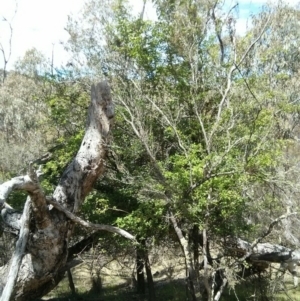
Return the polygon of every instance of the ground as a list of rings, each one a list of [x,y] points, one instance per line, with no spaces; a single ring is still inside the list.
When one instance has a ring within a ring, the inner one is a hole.
[[[104,253],[99,254],[99,250],[92,250],[84,256],[84,262],[72,270],[72,274],[76,290],[76,296],[72,295],[68,283],[67,277],[48,295],[43,298],[43,300],[54,301],[77,301],[81,300],[90,301],[146,301],[148,298],[139,296],[135,292],[133,275],[135,268],[134,250],[129,251],[126,255],[118,255],[117,259]],[[150,258],[156,289],[157,301],[186,301],[186,295],[184,259],[179,248],[170,249],[162,247],[151,252]],[[243,301],[262,301],[259,297],[262,292],[266,289],[275,292],[275,301],[300,301],[300,287],[296,288],[293,287],[293,280],[290,274],[286,273],[283,277],[284,281],[280,279],[275,280],[276,266],[269,270],[273,279],[272,283],[264,287],[262,282],[262,278],[256,277],[248,280],[235,287],[227,290],[221,299],[223,301],[232,301],[236,300]],[[92,273],[95,280],[98,277],[99,290],[93,288],[91,277]]]

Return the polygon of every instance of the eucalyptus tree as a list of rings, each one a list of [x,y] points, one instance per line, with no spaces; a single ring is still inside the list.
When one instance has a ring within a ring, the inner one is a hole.
[[[92,188],[93,184],[104,171],[106,151],[106,146],[109,142],[109,138],[114,112],[109,86],[104,81],[92,87],[91,103],[89,109],[86,130],[78,153],[65,170],[55,190],[50,196],[46,196],[39,182],[40,170],[36,171],[31,164],[27,175],[12,178],[0,185],[1,214],[5,223],[20,233],[16,245],[16,249],[9,261],[0,268],[0,289],[1,295],[0,300],[33,300],[44,295],[57,285],[58,281],[62,278],[72,261],[72,253],[68,252],[68,243],[74,227],[74,222],[96,230],[106,230],[114,233],[118,233],[132,240],[136,239],[127,232],[112,226],[93,224],[80,219],[75,215],[79,210],[86,196]],[[15,211],[7,202],[7,197],[15,190],[25,191],[28,195],[22,215]]]
[[[139,183],[140,188],[136,195],[140,202],[160,204],[177,234],[185,255],[191,295],[196,299],[195,286],[199,267],[202,267],[208,299],[219,298],[227,280],[226,271],[232,263],[225,256],[216,270],[210,268],[212,261],[208,246],[211,241],[226,249],[222,242],[226,236],[241,236],[252,239],[264,232],[264,228],[287,210],[281,206],[286,200],[286,191],[293,198],[298,191],[298,185],[293,179],[298,171],[294,162],[287,163],[286,149],[298,148],[294,139],[298,126],[298,72],[297,41],[299,37],[298,24],[298,11],[283,5],[267,6],[252,19],[252,27],[241,36],[236,33],[236,23],[238,16],[238,6],[228,7],[217,1],[178,1],[158,0],[152,2],[157,10],[157,20],[147,20],[142,13],[133,16],[126,1],[115,1],[110,5],[97,1],[87,2],[81,22],[69,20],[68,30],[70,37],[67,47],[74,55],[74,70],[78,63],[86,65],[91,77],[104,75],[111,81],[118,104],[119,122],[124,134],[116,136],[112,147],[118,161],[123,162],[123,177],[130,178],[131,183]],[[198,237],[200,238],[203,263],[198,262]],[[186,234],[197,232],[196,239],[187,239]],[[120,146],[126,143],[129,147],[124,153]],[[219,278],[220,282],[216,287],[211,280]],[[195,257],[191,258],[193,245]],[[286,19],[293,22],[281,22]]]
[[[173,229],[181,245],[186,262],[187,282],[191,299],[199,300],[199,292],[209,300],[219,300],[226,285],[234,285],[245,272],[238,269],[247,260],[254,265],[258,254],[266,245],[260,243],[269,235],[271,241],[274,226],[283,221],[282,237],[292,246],[297,246],[295,230],[291,228],[286,216],[297,216],[292,212],[298,205],[294,200],[298,192],[297,142],[298,124],[298,68],[297,43],[299,31],[298,11],[281,5],[266,8],[252,19],[253,26],[241,37],[236,32],[237,6],[228,8],[219,2],[185,0],[181,1],[159,0],[153,2],[157,10],[157,20],[147,20],[143,12],[133,16],[126,1],[94,1],[86,2],[81,21],[70,18],[67,27],[70,39],[66,47],[73,55],[68,71],[80,87],[89,86],[92,80],[105,77],[110,81],[117,106],[113,140],[95,146],[100,152],[94,169],[89,163],[82,172],[102,174],[102,147],[108,148],[109,158],[106,165],[110,168],[98,188],[83,206],[83,214],[97,220],[107,219],[107,208],[116,207],[123,210],[123,214],[111,215],[111,221],[134,232],[141,241],[153,236],[159,241]],[[91,187],[83,188],[83,184],[77,185],[77,195],[65,186],[67,196],[63,196],[63,186],[78,179],[78,155],[84,162],[92,153],[83,158],[80,150],[59,183],[53,196],[64,208],[38,194],[47,220],[44,225],[38,210],[33,210],[33,217],[42,223],[30,228],[32,235],[24,261],[33,257],[43,261],[42,252],[49,253],[49,243],[43,247],[40,243],[45,235],[47,243],[54,239],[55,251],[63,260],[54,271],[49,264],[57,265],[56,257],[39,272],[42,280],[36,281],[35,274],[28,280],[36,283],[37,292],[41,292],[43,279],[47,290],[53,287],[50,272],[61,278],[68,257],[65,242],[69,221],[79,221],[70,212],[76,213]],[[57,164],[62,167],[82,136],[82,111],[75,104],[70,111],[67,104],[75,100],[85,107],[86,93],[81,87],[75,95],[72,86],[61,85],[56,88],[59,93],[48,102],[52,115],[52,121],[61,123],[58,129],[67,142],[58,154],[57,162],[48,162],[46,171],[57,174]],[[288,252],[287,260],[296,254],[286,247],[272,245],[273,250],[278,252],[276,259],[264,255],[264,260],[277,261],[279,253]],[[35,193],[41,193],[32,173],[29,189],[34,209],[37,205]],[[58,217],[63,239],[53,235],[51,226]],[[20,291],[20,299],[32,296],[31,285],[28,292],[21,290],[19,279],[13,293]],[[110,115],[104,118],[104,131],[111,124]],[[65,214],[45,208],[47,202]],[[209,248],[213,244],[218,255],[216,259]],[[103,210],[89,210],[98,202]],[[72,122],[63,124],[69,112]],[[282,38],[285,42],[284,47],[277,42]],[[64,157],[64,150],[71,151]],[[93,183],[97,174],[92,174]],[[94,111],[89,109],[90,118]],[[20,280],[23,274],[21,265]]]

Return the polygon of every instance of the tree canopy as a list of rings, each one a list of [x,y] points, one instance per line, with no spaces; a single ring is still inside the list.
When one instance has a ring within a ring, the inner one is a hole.
[[[171,239],[180,243],[185,260],[189,298],[198,301],[198,290],[206,300],[219,300],[226,286],[234,287],[246,270],[254,274],[257,262],[257,252],[267,253],[265,243],[272,243],[272,253],[288,252],[299,248],[298,230],[299,150],[299,10],[281,3],[265,6],[251,18],[251,26],[243,33],[238,32],[239,5],[228,6],[227,2],[198,0],[158,0],[151,2],[156,10],[156,19],[150,20],[145,17],[144,9],[135,16],[126,0],[102,1],[90,0],[84,5],[81,20],[70,17],[66,29],[70,37],[65,46],[72,56],[71,64],[54,72],[49,68],[44,57],[36,49],[29,50],[6,77],[0,87],[0,137],[3,150],[0,159],[0,181],[19,174],[29,161],[42,167],[44,175],[40,186],[67,210],[97,224],[109,224],[129,231],[144,249]],[[75,166],[74,157],[84,161],[89,160],[76,151],[85,144],[85,116],[92,114],[88,106],[90,86],[100,79],[104,79],[110,84],[115,107],[115,114],[112,136],[106,143],[105,169],[97,173],[102,176],[83,187],[80,177],[72,179],[81,190],[84,198],[74,199],[70,190],[68,196],[60,200],[61,186],[72,180],[63,176]],[[22,209],[21,195],[11,196],[11,204]],[[262,261],[280,262],[279,257],[268,259]],[[198,285],[201,278],[205,289],[201,291]]]

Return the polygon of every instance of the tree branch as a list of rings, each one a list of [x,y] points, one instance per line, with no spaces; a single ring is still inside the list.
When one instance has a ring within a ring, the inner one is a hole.
[[[66,209],[63,206],[56,202],[51,198],[47,198],[47,202],[57,209],[58,210],[64,213],[70,220],[87,228],[89,228],[97,231],[102,230],[118,234],[124,237],[133,241],[136,241],[135,237],[126,231],[117,227],[111,226],[109,225],[95,224],[83,220]]]
[[[2,53],[4,65],[3,68],[3,75],[2,82],[4,83],[5,80],[7,75],[7,65],[11,57],[12,49],[12,41],[13,33],[12,22],[14,18],[16,15],[18,8],[18,3],[16,2],[14,14],[10,22],[4,17],[3,16],[3,20],[5,23],[6,21],[9,26],[10,32],[8,44],[9,50],[8,49],[8,54],[7,56],[2,43],[0,43],[0,49]]]
[[[271,233],[275,225],[276,225],[281,221],[290,217],[290,216],[294,216],[298,214],[298,212],[294,212],[292,213],[286,214],[279,217],[274,220],[270,223],[268,228],[259,238],[255,239],[251,246],[252,249],[259,243],[267,236]]]
[[[265,31],[270,19],[270,15],[269,17],[265,24],[263,28],[255,40],[251,43],[247,49],[243,54],[238,63],[237,60],[237,55],[236,50],[235,37],[233,37],[234,53],[234,59],[227,76],[227,83],[226,88],[218,107],[218,112],[216,118],[216,120],[213,126],[208,140],[210,145],[213,136],[220,122],[221,118],[221,114],[229,93],[231,89],[232,82],[232,78],[233,74],[237,69],[243,62],[250,51],[254,46],[260,39]]]
[[[23,190],[29,192],[29,191],[33,191],[37,188],[36,186],[28,175],[24,176],[21,176],[13,178],[10,180],[0,185],[0,207],[4,206],[4,204],[10,193],[14,190]]]
[[[30,207],[31,202],[30,197],[28,197],[24,208],[22,217],[21,222],[21,228],[19,238],[16,244],[16,248],[12,257],[10,268],[7,278],[6,284],[1,296],[0,301],[9,301],[11,297],[15,283],[16,283],[19,270],[23,256],[25,253],[25,249],[27,242],[29,234],[30,212]]]
[[[261,236],[250,243],[239,238],[234,238],[234,248],[227,248],[230,249],[234,252],[242,253],[242,255],[238,261],[242,262],[247,259],[249,259],[252,261],[256,261],[283,262],[296,262],[300,260],[300,250],[293,250],[289,248],[280,245],[267,243],[260,243],[266,236],[270,234],[276,224],[285,219],[291,216],[297,215],[297,212],[287,214],[283,215],[271,222],[268,228]]]
[[[221,35],[221,28],[217,23],[217,19],[215,14],[215,10],[218,3],[218,1],[216,1],[212,9],[212,17],[214,24],[216,34],[219,42],[220,48],[220,65],[222,65],[224,61],[224,44]]]
[[[7,204],[6,205],[6,200],[12,191],[17,190],[22,190],[28,192],[31,198],[32,202],[32,206],[37,228],[42,229],[46,228],[50,223],[49,214],[45,198],[43,191],[39,184],[38,177],[34,169],[30,164],[29,170],[29,174],[24,176],[16,177],[0,185],[0,207],[2,207],[1,214],[5,222],[10,226],[15,229],[20,229],[19,221],[20,214]]]

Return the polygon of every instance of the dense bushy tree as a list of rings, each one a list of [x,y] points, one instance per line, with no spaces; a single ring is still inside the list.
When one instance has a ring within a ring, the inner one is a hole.
[[[46,159],[38,162],[44,163],[45,179],[42,183],[47,192],[52,193],[52,188],[59,184],[53,197],[68,210],[77,213],[90,184],[85,182],[88,188],[78,185],[75,189],[85,189],[80,198],[68,190],[69,181],[78,179],[69,169],[76,166],[77,155],[61,180],[60,175],[70,160],[74,157],[83,137],[84,117],[87,111],[88,92],[92,82],[104,77],[111,83],[116,109],[113,138],[105,143],[108,154],[105,176],[95,184],[94,188],[81,207],[81,216],[95,222],[114,224],[132,231],[140,244],[139,255],[146,261],[147,275],[151,272],[147,263],[147,239],[152,238],[158,243],[168,236],[177,237],[181,245],[185,259],[189,294],[192,300],[198,300],[198,290],[206,300],[219,300],[227,283],[234,285],[241,275],[247,275],[254,270],[243,264],[246,259],[255,266],[254,253],[264,248],[262,241],[268,234],[271,243],[277,243],[271,232],[275,224],[284,221],[276,230],[284,244],[293,248],[298,247],[297,230],[286,217],[298,208],[297,200],[299,185],[296,181],[299,171],[298,163],[299,93],[299,61],[297,43],[299,36],[299,11],[283,5],[267,6],[252,18],[252,27],[240,36],[236,33],[237,6],[230,7],[220,2],[186,0],[182,1],[158,0],[153,2],[157,12],[157,20],[146,20],[144,10],[133,16],[126,0],[104,1],[91,0],[85,4],[81,21],[70,18],[67,27],[70,39],[65,48],[72,53],[72,62],[56,76],[40,77],[43,59],[36,51],[28,52],[26,58],[16,65],[19,77],[38,87],[39,95],[31,94],[29,104],[40,104],[34,116],[47,116],[47,130],[38,132],[43,142],[37,142],[43,147],[49,137],[54,144]],[[10,130],[9,139],[14,139],[13,132],[20,136],[24,135],[21,128],[26,121],[32,121],[30,130],[37,128],[37,123],[25,114],[30,107],[17,107],[25,117],[11,129],[4,118],[3,128]],[[219,254],[216,259],[211,254],[211,244]],[[2,87],[3,91],[9,88],[9,76]],[[63,184],[68,195],[60,199]],[[60,239],[58,244],[62,253],[67,254]],[[298,225],[298,220],[293,213],[293,224]],[[64,263],[56,276],[60,279]],[[34,157],[40,153],[35,147]],[[13,93],[12,97],[13,102],[18,101]],[[45,277],[47,289],[51,286]],[[198,287],[199,279],[204,279],[202,284]],[[18,116],[11,106],[13,116]],[[240,238],[253,242],[248,244]],[[61,225],[62,232],[67,229]]]
[[[192,262],[190,244],[183,236],[196,228],[202,238],[204,262],[209,261],[205,243],[211,240],[216,242],[227,235],[253,238],[278,216],[287,210],[281,207],[285,200],[283,191],[294,197],[299,185],[290,178],[295,165],[287,165],[285,148],[298,143],[293,140],[298,126],[297,81],[297,68],[294,63],[296,56],[298,11],[282,5],[266,7],[252,21],[253,27],[241,37],[236,32],[237,7],[227,8],[218,2],[196,1],[155,1],[158,21],[144,20],[142,15],[132,16],[125,1],[116,1],[109,7],[98,8],[99,3],[94,1],[86,6],[82,26],[70,21],[68,28],[71,37],[68,46],[74,53],[74,65],[81,54],[92,75],[102,74],[111,80],[119,107],[120,123],[127,123],[121,136],[115,136],[115,153],[123,164],[123,176],[131,177],[131,183],[141,183],[137,196],[142,204],[162,204],[183,246],[188,268],[192,276],[195,268]],[[131,148],[131,155],[117,146],[127,144]],[[291,22],[282,22],[283,18],[289,19],[296,23],[291,31]],[[207,280],[206,287],[209,295],[211,291]],[[208,268],[204,263],[204,274]],[[285,47],[280,43],[285,39]],[[130,158],[134,153],[135,161]]]

